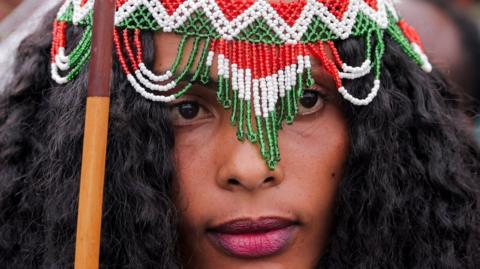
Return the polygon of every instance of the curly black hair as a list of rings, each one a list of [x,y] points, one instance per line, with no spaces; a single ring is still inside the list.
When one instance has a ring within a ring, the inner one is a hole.
[[[385,37],[386,53],[383,63],[382,87],[376,100],[367,107],[357,107],[343,102],[351,139],[351,147],[338,196],[336,223],[327,252],[322,256],[319,268],[480,268],[480,151],[465,126],[465,116],[457,107],[458,101],[438,71],[428,75],[412,62],[389,37]],[[75,233],[87,74],[86,67],[75,81],[60,87],[50,79],[49,72],[52,12],[47,17],[44,24],[21,44],[16,61],[14,78],[0,99],[0,264],[2,268],[73,268]],[[183,267],[178,247],[177,212],[171,198],[175,170],[173,156],[174,137],[170,125],[168,107],[144,99],[134,91],[115,62],[111,99],[110,126],[101,249],[101,268],[156,268],[173,269]],[[343,57],[359,64],[364,50],[361,40],[348,40],[337,44]],[[370,75],[363,80],[355,81],[348,85],[357,95],[365,94],[373,80]],[[154,60],[152,34],[143,38],[147,64]],[[71,28],[68,39],[79,39],[82,29]]]

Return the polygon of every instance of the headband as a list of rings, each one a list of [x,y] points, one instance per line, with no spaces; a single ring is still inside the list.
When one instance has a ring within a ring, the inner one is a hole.
[[[117,59],[131,86],[144,97],[152,101],[171,102],[188,92],[194,83],[208,84],[211,66],[216,62],[218,79],[217,98],[224,107],[232,110],[231,122],[237,127],[237,138],[259,144],[261,154],[270,169],[274,169],[280,160],[278,144],[278,133],[284,122],[291,124],[298,112],[298,103],[303,94],[303,90],[312,86],[311,57],[317,58],[334,80],[339,93],[354,105],[365,106],[372,102],[380,89],[381,66],[385,48],[384,35],[389,35],[415,63],[428,73],[432,69],[417,33],[396,13],[393,0],[301,0],[293,1],[243,0],[116,0],[114,42]],[[61,85],[67,83],[75,78],[89,60],[92,38],[94,0],[66,0],[60,9],[54,24],[51,57],[51,78]],[[169,70],[161,74],[155,73],[144,63],[141,36],[146,31],[171,32],[182,36],[175,61]],[[335,41],[362,37],[365,43],[364,62],[358,66],[352,66],[345,62],[337,51]],[[373,86],[367,96],[355,97],[343,86],[343,81],[364,77],[373,73]],[[83,27],[84,31],[80,42],[67,52],[66,28],[72,25]],[[189,82],[173,95],[168,92],[179,87],[180,81],[185,81],[187,77]],[[193,48],[187,51],[184,46],[190,38],[193,42]],[[188,59],[185,68],[178,68],[184,58]],[[195,65],[196,58],[200,62]]]

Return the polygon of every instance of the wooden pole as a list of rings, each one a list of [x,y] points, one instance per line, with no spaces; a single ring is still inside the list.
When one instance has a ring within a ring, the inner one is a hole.
[[[97,0],[94,5],[93,34],[89,75],[88,92],[87,96],[82,163],[76,241],[75,258],[75,269],[94,269],[99,267],[102,209],[108,131],[110,96],[110,85],[112,65],[112,51],[115,5],[115,0]]]

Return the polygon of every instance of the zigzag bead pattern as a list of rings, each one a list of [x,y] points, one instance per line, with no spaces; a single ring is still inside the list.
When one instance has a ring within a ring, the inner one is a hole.
[[[226,40],[231,40],[258,19],[264,19],[268,25],[284,42],[293,44],[300,41],[314,17],[318,16],[322,21],[339,39],[349,39],[358,14],[364,14],[377,23],[380,28],[385,29],[388,25],[388,12],[398,19],[398,17],[393,4],[395,0],[341,0],[337,1],[325,0],[300,0],[294,2],[305,2],[297,18],[292,25],[281,16],[268,0],[247,1],[252,4],[243,10],[237,11],[238,15],[232,19],[219,6],[226,6],[225,2],[231,2],[229,6],[240,6],[246,0],[196,0],[174,1],[148,0],[117,0],[117,10],[115,16],[115,25],[120,26],[123,21],[130,16],[141,6],[146,7],[163,32],[170,32],[182,26],[193,13],[199,10],[203,11],[213,24],[217,32]],[[78,24],[87,17],[93,6],[95,0],[88,0],[82,5],[82,0],[67,0],[61,8],[57,15],[58,19],[65,14],[69,6],[73,3],[73,24]],[[163,2],[179,2],[175,9],[167,8]],[[341,13],[338,9],[339,3],[344,7]]]
[[[232,110],[231,123],[237,127],[237,138],[259,144],[261,154],[271,170],[279,163],[278,133],[284,123],[291,124],[299,111],[299,102],[304,90],[312,86],[315,82],[312,76],[312,60],[317,60],[333,79],[340,95],[353,105],[365,106],[371,103],[378,94],[381,86],[381,74],[382,60],[385,50],[385,34],[389,35],[402,48],[404,52],[424,70],[428,73],[433,69],[425,53],[420,39],[414,29],[398,18],[393,5],[394,0],[300,0],[289,2],[271,2],[267,0],[117,0],[113,41],[116,57],[122,70],[133,89],[146,99],[157,102],[172,102],[189,91],[195,83],[207,84],[211,76],[210,68],[216,63],[218,81],[217,98],[221,105]],[[51,52],[51,75],[53,80],[60,84],[67,83],[77,76],[89,60],[92,35],[92,10],[95,0],[66,0],[60,9],[53,26],[53,36]],[[141,36],[144,31],[173,32],[182,36],[175,60],[170,69],[158,75],[148,68],[144,61]],[[363,36],[365,44],[365,60],[358,66],[349,65],[338,51],[334,41]],[[374,85],[363,98],[356,97],[344,87],[343,82],[364,77],[370,74]],[[82,26],[85,30],[79,44],[67,54],[66,28],[70,24]],[[194,40],[190,49],[185,43]],[[180,70],[179,66],[186,59],[186,64]]]

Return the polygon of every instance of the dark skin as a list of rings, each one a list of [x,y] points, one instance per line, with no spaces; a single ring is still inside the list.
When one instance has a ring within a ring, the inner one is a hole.
[[[180,211],[181,223],[182,251],[187,262],[187,268],[300,268],[313,268],[327,245],[333,222],[334,203],[349,145],[347,126],[339,104],[338,95],[332,80],[317,62],[313,62],[313,73],[316,83],[312,89],[308,89],[300,106],[300,114],[292,125],[284,127],[279,136],[279,143],[282,159],[274,171],[270,170],[260,155],[258,145],[237,141],[236,130],[230,123],[230,110],[226,110],[216,101],[216,83],[207,86],[195,85],[188,94],[172,104],[172,117],[175,128],[175,148],[177,175],[176,182],[176,204]],[[227,254],[209,240],[206,231],[211,227],[235,219],[243,218],[259,219],[263,217],[283,217],[298,222],[292,239],[286,248],[274,255],[255,259],[238,258]],[[174,61],[181,36],[159,32],[156,36],[156,54],[155,71],[162,72],[168,69]],[[212,80],[217,81],[215,64],[212,68]],[[191,50],[192,42],[186,45],[186,51]]]

